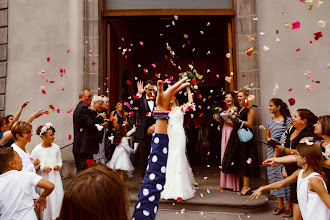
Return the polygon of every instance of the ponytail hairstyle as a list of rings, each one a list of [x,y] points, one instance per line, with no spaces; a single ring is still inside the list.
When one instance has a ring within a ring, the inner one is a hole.
[[[280,106],[280,110],[281,114],[284,118],[284,125],[286,125],[287,118],[291,118],[291,115],[289,110],[287,104],[280,99],[278,98],[274,98],[269,101],[273,102],[275,106]]]
[[[305,143],[299,143],[297,146],[297,150],[300,154],[301,156],[306,158],[309,167],[310,167],[316,172],[320,174],[323,174],[322,169],[322,164],[323,160],[322,151],[320,147],[316,144],[309,145]]]
[[[114,145],[117,146],[121,143],[122,138],[125,137],[127,132],[126,127],[124,124],[118,124],[115,129],[114,141]]]

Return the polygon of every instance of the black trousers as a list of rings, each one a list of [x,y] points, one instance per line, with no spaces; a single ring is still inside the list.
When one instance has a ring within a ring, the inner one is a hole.
[[[88,166],[86,162],[87,159],[93,159],[93,154],[83,153],[74,153],[75,164],[77,171],[77,173],[84,170],[88,168]]]
[[[151,135],[147,135],[144,139],[140,139],[139,141],[140,155],[140,159],[142,170],[142,179],[144,178],[145,172],[147,167],[149,154],[150,154],[151,146],[150,147],[151,143],[152,137]]]

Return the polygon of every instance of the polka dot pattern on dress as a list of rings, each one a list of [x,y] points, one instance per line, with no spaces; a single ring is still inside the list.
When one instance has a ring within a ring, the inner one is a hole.
[[[159,143],[159,138],[157,137],[154,138],[154,143],[157,144]]]
[[[158,160],[158,158],[155,154],[152,158],[152,162],[156,163]]]
[[[149,190],[147,189],[143,189],[143,195],[146,196],[149,194]]]
[[[154,211],[155,215],[157,212],[157,206],[155,206]]]
[[[166,154],[167,154],[168,151],[166,147],[163,148],[163,153]]]
[[[160,191],[161,189],[162,191],[162,187],[163,188],[161,184],[156,184],[156,189]]]
[[[148,200],[152,202],[153,201],[155,200],[155,195],[153,195],[149,197]]]
[[[143,210],[143,214],[146,216],[149,216],[150,214],[150,212],[146,210]]]
[[[154,180],[156,176],[154,173],[151,173],[149,176],[150,181],[151,180]]]
[[[161,172],[164,173],[166,172],[166,167],[164,166],[161,167]]]
[[[139,202],[136,206],[137,210],[138,209],[141,207],[141,203]]]

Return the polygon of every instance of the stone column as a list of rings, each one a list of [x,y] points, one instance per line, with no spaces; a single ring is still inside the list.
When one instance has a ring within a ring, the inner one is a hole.
[[[261,139],[262,137],[262,131],[258,128],[260,124],[264,124],[259,120],[261,120],[260,95],[260,83],[258,58],[259,54],[258,55],[257,36],[257,20],[252,18],[256,18],[256,0],[235,0],[235,17],[236,45],[237,73],[237,85],[238,89],[248,85],[252,88],[251,94],[255,95],[256,97],[254,104],[258,106],[255,110],[254,124],[253,128],[254,134],[256,138]],[[260,161],[266,158],[266,152],[258,142],[259,150],[259,157]],[[254,47],[254,52],[251,57],[247,55],[246,52],[250,47]],[[247,36],[253,37],[257,41],[249,41]],[[265,177],[266,173],[262,171],[262,177]]]
[[[94,95],[98,93],[98,88],[102,88],[101,84],[103,80],[103,62],[102,49],[101,45],[103,41],[102,17],[103,5],[103,0],[84,0],[83,16],[84,32],[84,69],[83,84],[84,88],[88,88],[92,89]]]
[[[4,116],[5,104],[6,81],[7,71],[7,62],[8,46],[7,48],[8,40],[8,0],[0,0],[0,116]]]

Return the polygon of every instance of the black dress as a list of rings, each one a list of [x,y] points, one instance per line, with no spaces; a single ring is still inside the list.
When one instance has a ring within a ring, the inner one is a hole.
[[[222,167],[222,172],[224,173],[231,174],[240,175],[248,177],[256,177],[260,176],[259,164],[258,151],[257,146],[254,139],[252,139],[248,142],[240,142],[238,135],[238,131],[241,125],[240,123],[235,123],[228,142],[224,156]],[[245,108],[239,113],[239,119],[244,120],[242,121],[247,121],[247,114],[249,109]]]
[[[285,147],[291,149],[296,149],[301,139],[308,137],[314,137],[316,136],[313,131],[312,129],[307,127],[302,130],[294,139],[290,140],[291,135],[292,135],[295,130],[295,127],[291,127],[287,135],[286,140],[284,144]],[[290,195],[292,199],[292,202],[298,204],[297,193],[297,183],[295,182],[291,184],[290,185]],[[288,175],[289,176],[293,174],[297,169],[298,171],[298,167],[297,163],[294,163],[290,164],[285,164],[285,168]]]

